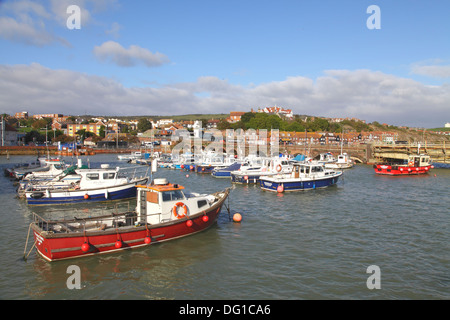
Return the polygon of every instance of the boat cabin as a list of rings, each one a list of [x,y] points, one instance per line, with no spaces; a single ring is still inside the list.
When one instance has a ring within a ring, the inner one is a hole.
[[[423,167],[431,165],[432,163],[431,157],[427,155],[422,154],[420,155],[411,155],[408,157],[408,161],[407,165],[413,167]]]
[[[184,186],[169,183],[166,178],[154,179],[153,183],[145,186],[141,185],[137,186],[137,205],[136,209],[139,222],[145,223],[145,219],[150,224],[157,224],[183,218],[209,209],[215,201],[215,197],[210,195],[203,195],[195,193],[184,193]]]
[[[291,177],[294,178],[312,178],[320,176],[326,176],[331,175],[336,173],[334,170],[330,169],[326,169],[323,165],[323,164],[315,162],[311,162],[313,163],[308,163],[294,164],[293,167]]]
[[[119,175],[119,168],[110,168],[106,165],[102,165],[102,168],[96,169],[80,169],[76,171],[80,176],[79,187],[81,189],[99,188],[123,184],[128,182],[128,179]]]

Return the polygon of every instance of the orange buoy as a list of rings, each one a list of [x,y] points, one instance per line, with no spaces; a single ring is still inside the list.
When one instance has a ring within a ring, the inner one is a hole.
[[[279,185],[277,188],[277,192],[280,193],[284,192],[284,186],[283,185]]]
[[[236,222],[241,222],[242,218],[241,214],[237,213],[236,212],[233,216],[233,221]]]
[[[202,218],[202,221],[206,223],[207,222],[209,221],[209,217],[206,215],[205,214]]]
[[[146,236],[144,240],[145,245],[146,244],[150,244],[151,243],[151,239],[150,236]]]
[[[82,244],[81,249],[84,253],[85,252],[89,251],[90,247],[90,245],[86,242]]]
[[[87,193],[84,195],[84,199],[87,199],[85,200],[89,199],[89,195]]]
[[[122,246],[122,241],[118,240],[115,242],[115,248],[120,249]]]
[[[193,223],[192,220],[187,220],[186,223],[187,228],[188,227],[192,227]]]

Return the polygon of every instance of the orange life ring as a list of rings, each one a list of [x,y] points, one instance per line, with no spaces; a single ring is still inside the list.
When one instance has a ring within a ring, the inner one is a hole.
[[[277,172],[280,172],[282,169],[282,167],[279,163],[276,168]]]
[[[414,166],[414,161],[409,161],[408,165],[410,166]]]
[[[184,203],[180,202],[179,202],[174,205],[173,210],[174,216],[178,218],[179,219],[184,218],[187,214],[187,207]],[[178,214],[178,207],[182,207],[184,209],[184,213],[182,214]]]

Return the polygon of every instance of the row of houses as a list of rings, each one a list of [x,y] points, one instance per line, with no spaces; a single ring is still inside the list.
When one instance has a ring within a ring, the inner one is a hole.
[[[250,112],[252,113],[256,113],[256,112],[260,113],[273,114],[285,119],[290,120],[294,119],[294,115],[291,109],[287,109],[282,107],[275,106],[273,107],[268,107],[260,108],[256,111],[252,108]],[[240,121],[242,116],[243,115],[248,112],[236,111],[232,111],[226,121],[230,123],[235,123]]]
[[[295,132],[279,131],[276,136],[274,136],[275,132],[269,131],[247,130],[244,134],[245,140],[250,144],[264,145],[278,139],[279,143],[282,145],[338,145],[342,144],[346,145],[370,143],[375,142],[394,143],[398,137],[398,133],[394,132],[379,131],[365,132],[332,133],[328,132]],[[234,137],[228,136],[224,131],[223,136],[230,140]],[[229,132],[229,135],[236,134],[233,132]]]

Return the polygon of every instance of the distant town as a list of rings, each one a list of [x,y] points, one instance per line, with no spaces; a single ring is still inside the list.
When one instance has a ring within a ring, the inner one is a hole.
[[[169,117],[165,118],[159,117],[114,117],[78,116],[58,114],[30,114],[26,111],[18,112],[13,115],[3,114],[1,124],[1,146],[15,146],[46,145],[61,146],[74,143],[93,148],[127,148],[139,146],[171,146],[174,141],[172,136],[177,134],[177,130],[184,129],[188,131],[193,138],[209,139],[211,134],[209,129],[222,130],[225,138],[227,129],[244,129],[267,130],[278,129],[280,142],[285,145],[326,144],[360,144],[376,142],[393,143],[400,140],[417,139],[410,137],[424,135],[425,129],[419,128],[398,127],[376,122],[368,123],[364,120],[353,118],[330,118],[301,115],[294,115],[291,109],[275,106],[246,111],[233,111],[228,114],[210,115],[198,115],[197,120],[192,120],[192,115]],[[450,123],[446,123],[442,129],[425,130],[427,134],[432,134],[447,140],[450,136]],[[268,141],[259,141],[261,145]]]

